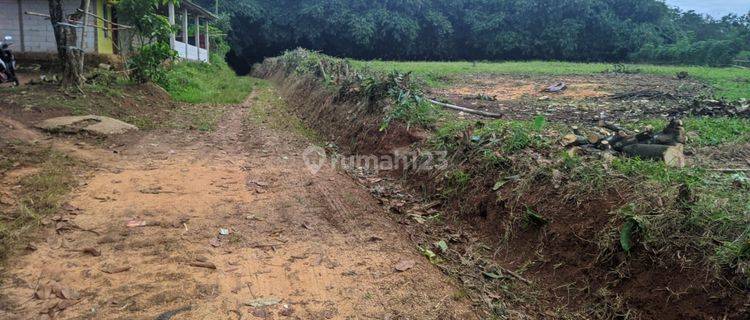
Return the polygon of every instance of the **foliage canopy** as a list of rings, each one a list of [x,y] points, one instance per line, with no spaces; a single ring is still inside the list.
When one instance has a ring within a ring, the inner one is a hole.
[[[229,0],[221,3],[221,11],[229,13],[231,28],[228,39],[233,49],[228,56],[235,67],[246,68],[265,57],[276,56],[285,50],[300,47],[321,51],[330,55],[366,59],[411,60],[506,60],[533,59],[587,61],[616,61],[631,60],[659,62],[726,65],[743,51],[750,51],[750,15],[740,16],[732,15],[716,20],[690,12],[680,12],[656,0],[400,0],[374,1],[349,0]],[[200,0],[205,5],[212,5],[214,1]]]

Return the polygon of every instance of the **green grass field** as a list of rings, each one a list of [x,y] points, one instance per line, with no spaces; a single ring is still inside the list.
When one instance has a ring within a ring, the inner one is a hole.
[[[424,78],[430,86],[444,86],[450,82],[451,76],[467,74],[538,74],[561,75],[582,75],[609,72],[616,68],[614,64],[600,63],[549,62],[541,61],[517,62],[416,62],[375,61],[352,61],[357,66],[368,66],[377,70],[386,71],[397,70],[403,72],[411,71],[415,74]],[[637,64],[624,65],[624,69],[631,72],[669,76],[675,76],[678,72],[685,71],[691,76],[701,80],[714,87],[717,98],[736,100],[743,98],[750,99],[750,70],[738,68],[718,68],[695,66],[669,66]]]
[[[237,76],[222,59],[213,59],[211,64],[188,62],[177,63],[167,74],[167,83],[163,85],[175,101],[192,103],[209,103],[234,104],[243,102],[252,89],[253,81],[248,77]]]

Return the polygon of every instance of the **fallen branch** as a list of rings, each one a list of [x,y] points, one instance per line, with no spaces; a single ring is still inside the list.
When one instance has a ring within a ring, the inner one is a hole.
[[[449,109],[456,110],[472,114],[480,115],[495,118],[499,118],[504,117],[500,114],[499,114],[472,109],[466,108],[451,104],[445,103],[430,99],[426,99],[430,102],[436,105],[444,107]]]
[[[498,266],[502,271],[507,273],[514,277],[515,278],[523,282],[528,285],[531,285],[532,283],[531,281],[523,277],[517,273],[506,268]]]
[[[665,162],[669,166],[684,167],[686,160],[683,151],[683,146],[681,145],[674,146],[655,144],[634,144],[623,147],[623,153],[630,157],[639,157],[643,159],[660,160]]]
[[[93,17],[106,23],[112,24],[113,25],[119,27],[119,29],[131,29],[135,28],[133,26],[125,25],[113,22],[103,18],[95,14],[81,10],[82,9],[77,9],[77,11]]]
[[[648,159],[664,161],[668,166],[679,167],[685,167],[686,161],[683,151],[683,146],[686,141],[686,136],[682,121],[674,118],[661,133],[654,134],[653,127],[647,126],[640,132],[636,134],[630,133],[618,125],[601,120],[599,124],[598,132],[590,131],[584,134],[578,127],[572,126],[573,133],[561,137],[560,142],[574,153],[582,147],[592,150],[599,150],[607,152],[618,152],[629,157],[639,157],[643,159]]]
[[[113,31],[123,29],[130,29],[134,28],[130,26],[125,26],[117,24],[112,25],[117,25],[122,27],[115,28],[111,28],[104,26],[100,26],[93,24],[83,24],[79,21],[76,20],[66,19],[67,22],[74,27],[81,27],[84,25],[88,27],[100,29],[109,31]],[[23,13],[27,15],[41,17],[46,19],[50,19],[50,14],[39,13],[30,11],[26,11]],[[83,10],[78,9],[82,14]]]

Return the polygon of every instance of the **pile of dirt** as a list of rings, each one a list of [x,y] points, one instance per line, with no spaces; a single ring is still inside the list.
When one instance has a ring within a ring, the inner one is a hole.
[[[499,302],[511,310],[535,318],[558,318],[562,316],[597,318],[689,319],[744,319],[749,313],[746,290],[714,276],[713,271],[694,262],[702,259],[690,252],[652,252],[644,250],[627,253],[610,241],[613,227],[623,222],[613,212],[631,200],[628,196],[633,185],[627,178],[614,177],[603,190],[571,191],[581,185],[575,180],[566,181],[557,173],[543,171],[554,149],[538,153],[530,151],[506,161],[531,171],[524,174],[530,178],[523,181],[512,175],[501,183],[468,155],[451,155],[450,169],[466,172],[473,178],[458,196],[443,196],[450,185],[445,173],[397,171],[361,179],[370,183],[401,176],[413,192],[438,200],[440,212],[453,212],[442,218],[448,220],[437,227],[419,226],[426,238],[457,239],[450,242],[453,262],[443,266],[445,271],[472,285],[481,299],[495,301],[487,304],[496,313]],[[366,101],[339,101],[328,85],[313,77],[289,73],[282,68],[265,66],[257,75],[272,79],[283,88],[282,95],[307,123],[340,146],[343,152],[351,154],[394,154],[402,150],[428,148],[424,143],[430,135],[422,131],[392,125],[386,132],[378,130],[383,114],[367,111]],[[475,243],[482,239],[490,252],[476,264],[488,282],[477,281],[456,270],[475,270],[461,265],[477,255]],[[523,277],[538,285],[527,288],[494,286],[487,284],[508,274],[507,270],[525,270]],[[422,222],[431,216],[419,209],[410,209],[402,194],[396,193],[395,198],[380,200],[386,203],[396,203],[395,210]],[[487,293],[489,287],[503,290],[504,294]],[[519,295],[535,301],[532,307]],[[372,187],[381,195],[382,187]],[[462,136],[474,137],[470,132]]]
[[[84,87],[84,95],[77,91],[70,92],[62,91],[57,85],[46,85],[23,86],[18,88],[5,90],[0,92],[6,105],[0,110],[0,116],[5,116],[16,120],[27,126],[33,126],[50,118],[66,116],[79,116],[92,114],[114,118],[134,125],[142,129],[151,129],[169,120],[171,111],[178,107],[179,103],[172,101],[168,93],[163,89],[153,84],[121,84],[101,86]]]

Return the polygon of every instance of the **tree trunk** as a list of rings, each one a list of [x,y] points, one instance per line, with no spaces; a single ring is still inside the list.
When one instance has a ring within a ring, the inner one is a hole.
[[[70,26],[72,24],[64,17],[63,8],[63,0],[49,0],[50,19],[53,27],[58,51],[58,57],[61,62],[63,71],[62,78],[62,86],[79,86],[83,83],[84,79],[82,75],[82,61],[83,51],[78,47],[77,36],[77,28]],[[80,13],[75,13],[70,16],[71,19],[80,16]],[[85,6],[82,0],[81,7]]]
[[[651,144],[634,144],[623,147],[623,153],[630,157],[638,157],[642,159],[648,159],[664,161],[668,167],[685,167],[686,161],[683,151],[683,146],[679,144],[675,146]]]

